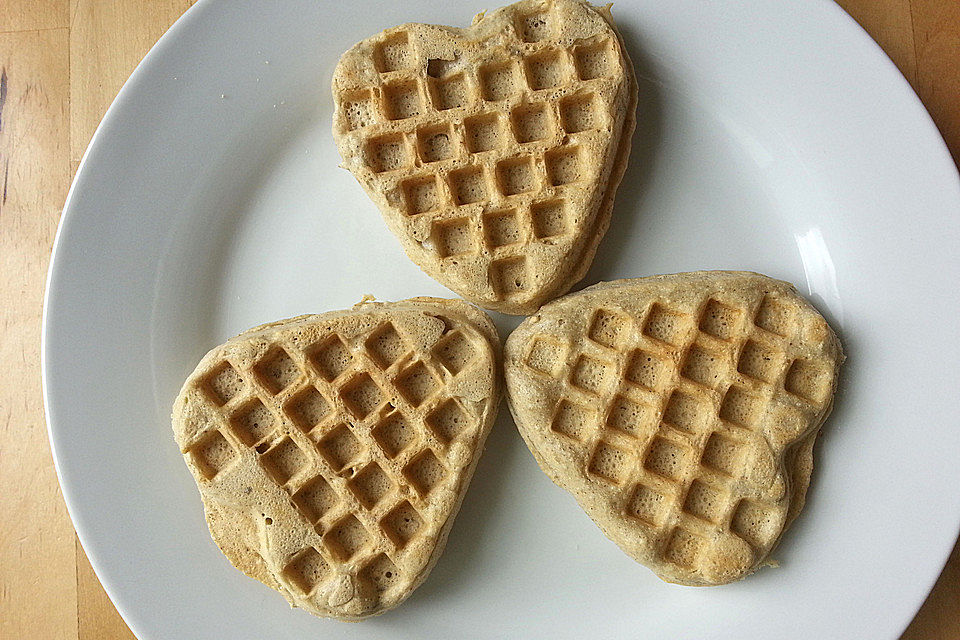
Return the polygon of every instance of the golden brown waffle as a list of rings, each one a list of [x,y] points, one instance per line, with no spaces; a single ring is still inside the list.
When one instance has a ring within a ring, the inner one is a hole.
[[[587,272],[599,241],[607,229],[614,195],[627,161],[635,119],[637,91],[632,69],[607,7],[598,8],[576,0],[527,0],[476,18],[470,29],[408,23],[358,43],[342,56],[332,80],[336,106],[333,131],[344,164],[361,183],[408,254],[424,271],[468,300],[487,308],[513,314],[531,314],[544,302],[566,291]]]
[[[208,353],[187,380],[173,408],[175,437],[199,487],[213,538],[236,567],[280,592],[293,605],[317,615],[356,620],[383,612],[399,604],[423,581],[441,553],[497,410],[499,398],[498,367],[499,340],[488,316],[462,301],[419,298],[395,303],[362,302],[351,310],[295,318],[249,330]]]
[[[736,272],[697,272],[599,284],[550,303],[520,325],[505,343],[505,371],[510,406],[521,433],[542,469],[560,486],[569,491],[603,531],[627,553],[668,581],[693,585],[716,585],[742,578],[762,564],[802,505],[811,471],[813,441],[830,410],[842,353],[839,341],[820,314],[788,284],[755,274]]]

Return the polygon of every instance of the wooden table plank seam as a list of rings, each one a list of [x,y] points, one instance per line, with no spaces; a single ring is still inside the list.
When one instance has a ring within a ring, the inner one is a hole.
[[[192,4],[192,0],[117,0],[107,3],[90,0],[3,0],[0,5],[0,156],[4,170],[0,217],[0,354],[13,380],[33,382],[0,387],[0,434],[8,444],[0,457],[0,486],[18,488],[14,499],[0,502],[0,523],[22,523],[19,529],[0,524],[0,638],[43,637],[80,640],[133,638],[100,586],[66,514],[46,440],[39,386],[39,318],[47,261],[63,198],[88,142],[107,107],[133,68],[164,31]],[[956,0],[838,0],[840,4],[873,36],[906,76],[941,129],[955,160],[960,160],[960,3]],[[960,640],[960,549],[957,545],[938,583],[901,640]]]

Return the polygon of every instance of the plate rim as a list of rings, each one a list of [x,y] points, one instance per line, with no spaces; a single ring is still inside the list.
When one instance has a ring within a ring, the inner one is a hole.
[[[100,583],[118,613],[137,638],[142,637],[137,618],[118,604],[119,587],[109,578],[101,574],[100,552],[86,550],[93,534],[77,525],[75,514],[82,510],[71,486],[63,481],[61,457],[63,453],[58,449],[56,431],[51,415],[51,407],[55,401],[51,396],[48,379],[52,363],[48,345],[50,329],[49,316],[50,303],[54,296],[52,288],[56,271],[62,268],[58,259],[66,225],[74,224],[73,203],[81,189],[91,155],[96,153],[106,132],[120,117],[135,86],[154,64],[159,64],[166,49],[175,45],[177,38],[197,21],[201,13],[230,5],[220,0],[197,0],[161,35],[135,67],[114,98],[98,124],[81,158],[64,201],[53,242],[45,280],[41,321],[40,354],[42,399],[48,440],[61,493],[75,532]],[[913,87],[880,45],[855,19],[833,0],[813,0],[793,6],[798,10],[811,11],[814,4],[834,12],[834,23],[855,43],[865,44],[874,52],[869,57],[882,71],[882,82],[899,86],[898,104],[909,105],[914,122],[931,132],[941,155],[938,159],[931,158],[931,164],[941,164],[952,169],[951,175],[960,183],[960,172],[940,131]],[[927,580],[921,598],[911,607],[913,614],[899,628],[898,638],[910,625],[937,582],[950,556],[960,530],[960,510],[957,511],[952,535],[944,548],[940,548],[940,570]]]

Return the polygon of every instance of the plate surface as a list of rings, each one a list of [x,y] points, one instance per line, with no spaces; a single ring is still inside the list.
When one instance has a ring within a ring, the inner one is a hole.
[[[774,555],[781,564],[728,587],[697,589],[666,585],[622,554],[538,468],[523,445],[504,406],[444,554],[428,581],[398,610],[355,626],[290,611],[280,596],[232,569],[208,536],[197,491],[172,438],[168,413],[182,381],[205,351],[249,326],[294,315],[347,307],[369,292],[382,299],[451,294],[409,263],[359,186],[339,164],[330,131],[329,80],[341,50],[379,30],[408,20],[465,25],[482,6],[472,2],[335,3],[201,0],[162,38],[124,87],[95,136],[70,192],[55,246],[45,307],[43,368],[50,435],[66,501],[92,565],[124,618],[141,638],[408,638],[537,637],[895,638],[908,623],[941,569],[960,525],[957,363],[960,359],[960,307],[954,290],[960,270],[960,181],[939,134],[907,84],[870,38],[831,2],[621,0],[613,8],[640,76],[640,114],[633,152],[608,235],[583,286],[600,280],[710,268],[750,269],[795,282],[832,322],[849,353],[833,415],[824,429],[807,508]],[[504,336],[517,320],[498,317]]]

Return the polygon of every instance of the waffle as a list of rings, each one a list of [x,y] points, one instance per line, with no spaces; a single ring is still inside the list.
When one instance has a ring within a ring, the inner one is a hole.
[[[666,581],[690,585],[716,585],[738,580],[761,566],[803,504],[813,465],[812,445],[831,408],[842,353],[840,343],[821,315],[788,284],[755,274],[738,272],[700,272],[603,283],[551,302],[521,324],[505,343],[505,371],[509,403],[519,430],[543,470],[556,484],[569,491],[608,537]]]
[[[251,329],[209,352],[184,384],[172,411],[175,437],[200,490],[210,531],[216,543],[237,568],[280,592],[292,605],[322,616],[355,621],[396,607],[424,580],[442,551],[499,406],[499,342],[493,323],[481,311],[461,301],[419,298],[395,303],[362,302],[351,310],[304,316]]]
[[[468,300],[486,308],[513,314],[531,314],[544,302],[564,293],[585,274],[609,222],[614,195],[626,165],[635,121],[637,89],[631,65],[607,7],[598,8],[576,0],[527,0],[477,17],[467,29],[408,23],[358,43],[341,57],[332,81],[335,106],[333,133],[344,163],[371,197],[410,258],[428,274]]]

